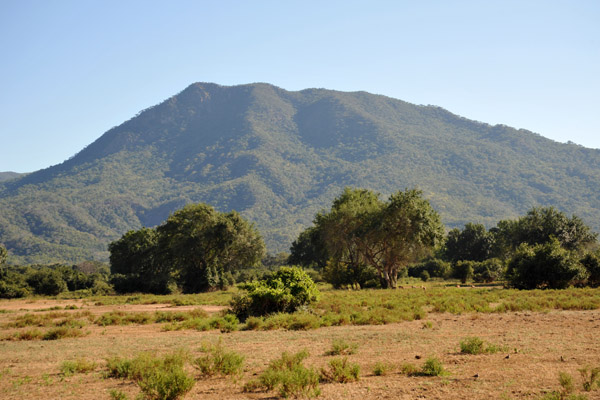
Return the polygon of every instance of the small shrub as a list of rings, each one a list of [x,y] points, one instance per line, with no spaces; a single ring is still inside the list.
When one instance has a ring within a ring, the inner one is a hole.
[[[193,378],[187,375],[181,366],[173,365],[169,365],[153,371],[137,382],[145,398],[151,400],[174,400],[179,398],[191,390],[195,382]]]
[[[416,376],[421,374],[421,369],[420,369],[416,366],[413,364],[407,363],[402,365],[400,369],[402,374],[404,374],[408,376]]]
[[[71,376],[76,373],[87,373],[93,371],[96,367],[96,363],[92,361],[88,360],[84,358],[80,358],[74,361],[65,361],[61,363],[60,369],[62,376]]]
[[[303,360],[308,356],[308,352],[304,350],[295,354],[291,354],[284,352],[280,358],[270,362],[268,369],[259,376],[258,380],[250,381],[244,386],[244,390],[249,391],[255,390],[261,388],[268,390],[279,388],[279,392],[282,397],[314,397],[320,395],[319,382],[319,375],[314,369],[308,368],[302,365]]]
[[[57,327],[49,330],[43,335],[42,340],[56,340],[66,338],[73,338],[83,336],[84,332],[80,329],[73,328],[67,327]]]
[[[426,361],[422,369],[421,373],[426,376],[442,376],[447,374],[447,373],[442,364],[438,359],[434,357],[429,357]]]
[[[356,353],[358,347],[358,343],[349,343],[341,339],[333,340],[332,347],[325,355],[350,355]]]
[[[593,390],[595,383],[600,387],[600,367],[592,368],[586,366],[578,370],[580,373],[583,380],[583,389],[588,392]]]
[[[15,339],[20,341],[37,340],[42,338],[43,337],[43,333],[37,329],[30,329],[32,330],[28,330],[16,333],[14,337]]]
[[[173,400],[177,399],[189,391],[193,386],[195,382],[193,378],[187,375],[183,369],[183,366],[188,356],[185,351],[181,350],[173,354],[167,355],[162,358],[158,358],[148,353],[142,353],[130,360],[118,358],[112,358],[107,360],[107,377],[123,378],[130,379],[136,382],[140,388],[145,399],[156,400]]]
[[[113,389],[112,388],[109,392],[109,394],[111,398],[111,400],[128,400],[128,396],[123,392],[119,390]]]
[[[234,351],[226,351],[219,342],[218,344],[209,348],[207,355],[197,358],[194,362],[194,366],[199,369],[202,375],[207,376],[218,374],[227,376],[234,375],[241,373],[243,369],[244,360],[244,356],[241,355]]]
[[[263,327],[264,323],[264,320],[260,317],[250,317],[246,319],[246,324],[245,329],[248,330],[259,330]]]
[[[348,362],[347,357],[332,359],[329,363],[328,368],[321,368],[321,380],[325,382],[332,382],[345,383],[357,381],[359,380],[360,368],[358,364]]]
[[[384,376],[388,374],[391,369],[391,365],[387,363],[381,362],[377,362],[374,367],[373,370],[373,374],[376,376]]]
[[[573,392],[574,390],[574,385],[572,376],[569,374],[563,371],[559,372],[559,383],[563,389],[564,393],[568,394]]]
[[[488,344],[478,337],[469,337],[461,341],[460,344],[461,353],[468,354],[473,354],[473,355],[486,353],[491,354],[496,353],[502,350],[502,348],[498,346],[492,344]]]

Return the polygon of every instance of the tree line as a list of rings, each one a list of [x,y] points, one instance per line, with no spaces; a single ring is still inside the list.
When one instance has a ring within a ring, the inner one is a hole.
[[[533,208],[525,215],[513,220],[503,220],[488,231],[483,224],[469,223],[462,229],[454,228],[444,237],[439,217],[419,191],[409,190],[391,195],[387,202],[382,202],[377,194],[364,189],[347,189],[333,203],[331,210],[317,214],[313,225],[301,233],[291,248],[290,263],[321,270],[325,280],[337,287],[395,287],[398,276],[420,277],[424,280],[434,277],[459,279],[463,282],[471,281],[488,282],[504,280],[512,287],[523,289],[546,288],[562,288],[572,285],[600,286],[600,254],[597,235],[577,216],[569,217],[552,207]]]
[[[411,276],[426,280],[437,277],[480,282],[504,281],[510,286],[523,289],[600,285],[600,252],[596,234],[577,216],[570,217],[551,207],[531,209],[527,214],[516,219],[502,221],[488,230],[483,224],[469,223],[462,229],[455,228],[446,233],[439,215],[418,190],[399,191],[382,200],[378,194],[370,190],[346,188],[333,202],[331,208],[317,213],[311,226],[304,230],[292,244],[290,254],[266,255],[264,242],[255,227],[236,212],[220,213],[208,204],[190,204],[172,214],[160,226],[129,231],[109,245],[110,271],[106,268],[87,274],[75,266],[3,266],[7,253],[0,245],[0,297],[21,297],[28,294],[57,294],[66,290],[85,290],[96,293],[106,293],[113,290],[119,293],[143,292],[161,294],[176,292],[192,293],[225,288],[233,284],[272,276],[275,268],[285,264],[303,266],[313,280],[322,279],[337,288],[348,287],[360,288],[367,287],[396,288],[400,277]]]

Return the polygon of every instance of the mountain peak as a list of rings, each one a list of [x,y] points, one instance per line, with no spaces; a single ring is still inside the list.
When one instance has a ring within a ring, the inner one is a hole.
[[[286,251],[299,232],[310,224],[316,212],[329,206],[344,186],[363,187],[387,194],[409,187],[421,188],[450,228],[474,221],[492,225],[501,219],[514,217],[537,205],[551,205],[580,216],[597,229],[600,215],[600,151],[560,144],[530,132],[468,120],[439,107],[414,105],[400,100],[364,92],[344,92],[322,89],[288,91],[264,82],[232,86],[198,82],[108,131],[65,163],[0,184],[0,241],[8,247],[15,262],[78,261],[85,259],[107,259],[106,245],[130,229],[159,224],[173,211],[190,202],[207,202],[221,211],[237,210],[254,222],[264,236],[270,252]]]

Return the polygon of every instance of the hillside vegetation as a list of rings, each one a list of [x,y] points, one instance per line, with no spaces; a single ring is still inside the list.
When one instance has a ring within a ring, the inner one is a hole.
[[[569,214],[576,214],[597,231],[600,227],[600,151],[571,144],[559,144],[530,132],[466,120],[438,107],[413,105],[399,100],[362,92],[349,93],[318,89],[290,92],[264,83],[229,87],[197,82],[159,105],[148,109],[108,132],[70,159],[61,164],[0,184],[0,241],[9,251],[11,263],[77,262],[86,259],[107,260],[107,245],[131,229],[160,224],[175,210],[190,202],[207,202],[223,212],[235,210],[255,224],[271,252],[285,251],[300,232],[310,225],[315,214],[329,205],[345,186],[368,188],[385,196],[405,188],[419,188],[441,216],[446,227],[459,227],[471,221],[492,226],[502,219],[513,218],[538,205],[555,206]]]

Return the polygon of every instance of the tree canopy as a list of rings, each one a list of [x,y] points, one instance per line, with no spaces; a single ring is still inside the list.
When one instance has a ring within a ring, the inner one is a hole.
[[[184,292],[192,293],[204,291],[226,286],[230,283],[226,273],[257,264],[265,254],[265,246],[260,235],[256,229],[236,212],[224,213],[217,212],[213,207],[205,204],[190,204],[172,214],[166,221],[155,229],[143,228],[137,231],[129,231],[119,240],[112,242],[109,246],[113,283],[117,291],[124,292],[140,291],[156,293],[165,293],[169,291],[169,284],[177,283]]]
[[[598,235],[577,216],[569,217],[553,207],[531,208],[526,215],[514,220],[503,220],[498,223],[497,228],[493,230],[501,247],[503,247],[505,252],[511,252],[516,250],[518,246],[524,243],[531,245],[547,243],[553,238],[557,239],[560,246],[569,251],[580,251],[596,243]]]
[[[369,267],[374,268],[378,273],[383,285],[387,287],[396,287],[398,271],[425,254],[440,241],[443,235],[443,226],[437,213],[418,190],[409,190],[392,194],[386,202],[382,201],[376,193],[365,189],[347,189],[334,201],[330,211],[319,213],[315,219],[315,228],[321,232],[321,237],[328,252],[330,267],[360,272]]]
[[[163,264],[170,264],[179,274],[179,281],[183,290],[187,292],[200,292],[223,285],[224,273],[233,271],[245,266],[252,266],[258,263],[265,254],[265,245],[258,231],[235,211],[228,213],[219,213],[211,206],[204,204],[193,204],[187,206],[171,215],[166,222],[157,228]]]

